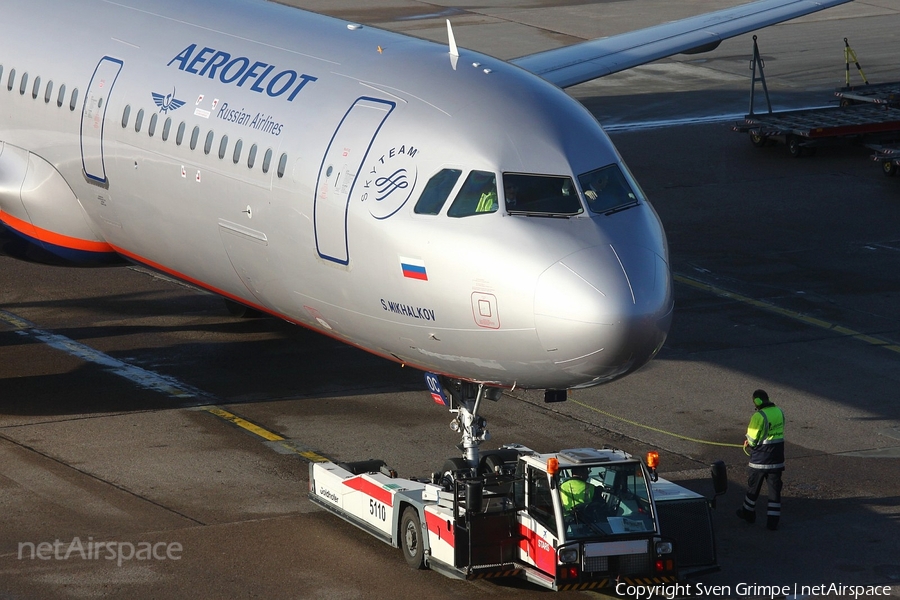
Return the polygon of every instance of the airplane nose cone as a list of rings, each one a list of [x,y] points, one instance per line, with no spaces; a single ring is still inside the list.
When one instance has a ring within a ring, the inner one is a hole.
[[[665,340],[670,325],[673,306],[671,281],[666,263],[655,251],[642,247],[622,244],[591,247],[577,252],[552,265],[539,277],[535,295],[535,317],[537,334],[544,349],[567,383],[561,387],[590,385],[613,379],[639,368],[656,354]]]

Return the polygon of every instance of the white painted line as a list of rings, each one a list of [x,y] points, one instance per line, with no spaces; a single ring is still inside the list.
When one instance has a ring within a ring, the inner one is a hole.
[[[61,335],[39,329],[32,323],[12,313],[0,309],[0,319],[16,328],[16,334],[26,335],[87,362],[99,365],[114,374],[129,380],[143,388],[159,392],[178,399],[201,398],[212,399],[208,394],[185,384],[172,377],[156,373],[111,357],[97,350]]]
[[[743,121],[747,113],[732,113],[726,114],[658,120],[651,120],[612,124],[606,125],[601,122],[604,130],[608,132],[629,131],[639,131],[676,126],[706,124],[730,121]],[[813,110],[830,108],[826,106],[816,106],[793,108],[788,110]],[[765,115],[762,111],[754,114],[761,117]]]

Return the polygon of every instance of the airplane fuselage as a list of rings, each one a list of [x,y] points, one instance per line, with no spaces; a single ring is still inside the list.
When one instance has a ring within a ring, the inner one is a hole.
[[[123,257],[384,356],[453,377],[503,386],[562,389],[604,382],[636,370],[656,354],[665,339],[674,307],[665,236],[658,218],[603,130],[587,110],[557,87],[511,64],[466,50],[452,58],[446,46],[268,3],[239,0],[212,3],[81,0],[63,3],[35,0],[5,7],[6,34],[0,38],[0,215],[4,253],[22,258],[69,264],[102,264]],[[618,181],[625,199],[595,207],[587,182]],[[509,189],[514,182],[525,190],[518,204]]]

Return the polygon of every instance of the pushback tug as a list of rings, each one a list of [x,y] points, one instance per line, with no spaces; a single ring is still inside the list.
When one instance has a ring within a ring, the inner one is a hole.
[[[661,584],[674,582],[685,576],[718,569],[710,507],[715,501],[657,476],[658,453],[649,453],[646,463],[621,450],[582,448],[542,454],[513,443],[469,458],[451,458],[428,479],[401,478],[380,459],[349,463],[321,462],[310,464],[309,495],[314,502],[392,546],[401,548],[406,562],[415,569],[430,568],[448,576],[465,579],[518,577],[553,590],[591,589],[625,584]],[[562,496],[565,481],[579,472],[593,492],[576,505]],[[727,483],[724,464],[717,461],[712,470],[716,495],[724,493]]]

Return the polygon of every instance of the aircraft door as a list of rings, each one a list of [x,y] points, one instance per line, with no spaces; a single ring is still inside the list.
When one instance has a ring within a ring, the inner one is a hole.
[[[104,56],[97,65],[85,95],[82,115],[81,130],[81,149],[84,175],[88,180],[104,187],[108,187],[103,150],[103,135],[108,99],[123,65],[122,60]]]
[[[395,107],[395,103],[370,97],[361,97],[356,100],[340,122],[326,151],[317,180],[314,204],[314,224],[317,252],[323,258],[345,265],[349,263],[349,246],[347,236],[347,216],[350,196],[366,156],[383,123]]]

